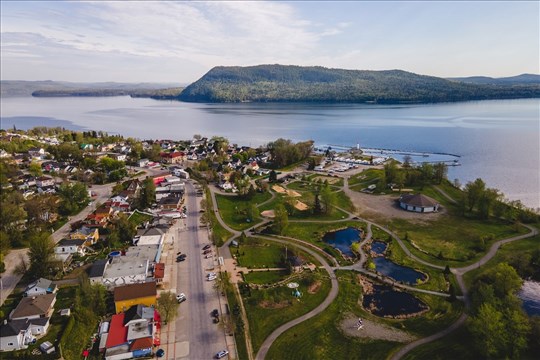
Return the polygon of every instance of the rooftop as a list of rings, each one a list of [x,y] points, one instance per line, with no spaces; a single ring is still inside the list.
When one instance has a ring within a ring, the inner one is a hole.
[[[406,204],[413,206],[420,207],[432,207],[437,206],[438,202],[430,197],[427,196],[422,194],[405,194],[400,197],[399,201]]]
[[[103,276],[103,278],[117,278],[127,276],[146,275],[148,270],[149,262],[148,258],[140,259],[134,258],[127,256],[122,256],[113,258],[110,264],[105,269]]]
[[[118,313],[120,314],[113,315],[110,324],[109,331],[106,344],[106,349],[113,347],[121,345],[127,343],[127,337],[128,329],[124,326],[123,322],[124,322],[125,313]]]
[[[22,298],[18,305],[13,311],[10,316],[10,318],[14,319],[47,314],[50,309],[56,298],[56,294],[45,294],[45,295],[26,297]]]
[[[117,287],[114,290],[114,302],[128,300],[144,297],[157,295],[156,284],[155,282],[148,282],[144,283],[133,284]]]

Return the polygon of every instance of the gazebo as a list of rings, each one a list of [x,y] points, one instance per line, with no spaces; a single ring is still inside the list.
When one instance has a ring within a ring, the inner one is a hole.
[[[422,194],[405,194],[400,196],[399,201],[400,207],[408,211],[418,212],[425,213],[430,212],[434,212],[438,211],[439,205],[437,201],[432,198]]]

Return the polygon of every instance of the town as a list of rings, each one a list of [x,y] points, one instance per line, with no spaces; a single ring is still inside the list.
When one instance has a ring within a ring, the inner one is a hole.
[[[10,358],[119,359],[162,357],[167,359],[186,358],[273,359],[296,358],[304,347],[324,346],[320,357],[346,358],[349,350],[358,345],[362,350],[358,357],[399,358],[409,344],[433,334],[443,339],[453,326],[461,337],[473,336],[479,343],[494,335],[481,331],[489,311],[501,313],[500,306],[513,306],[513,317],[503,319],[507,327],[527,324],[514,331],[521,343],[502,342],[492,355],[533,351],[540,326],[515,306],[522,278],[540,278],[540,250],[538,246],[538,213],[504,197],[479,179],[463,185],[447,179],[447,164],[414,161],[408,156],[401,163],[387,156],[366,154],[359,146],[339,150],[314,147],[312,140],[297,143],[281,138],[257,148],[229,143],[228,138],[197,135],[185,140],[142,140],[93,131],[72,131],[61,128],[36,127],[27,131],[12,129],[0,131],[1,222],[0,226],[1,266],[0,351],[9,352]],[[489,291],[506,301],[490,303]]]

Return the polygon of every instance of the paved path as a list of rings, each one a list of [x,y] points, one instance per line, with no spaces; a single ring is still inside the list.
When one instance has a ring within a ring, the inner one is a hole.
[[[256,356],[255,360],[264,360],[273,342],[282,334],[293,327],[321,313],[334,301],[338,294],[339,286],[337,279],[333,270],[323,257],[321,256],[315,251],[301,245],[298,245],[301,249],[315,257],[323,266],[330,276],[331,282],[331,290],[325,300],[314,309],[307,313],[289,322],[282,325],[271,333],[265,340],[261,346]],[[266,237],[261,237],[267,240],[273,241],[286,244],[290,242],[283,240]]]
[[[457,204],[457,201],[454,199],[438,186],[437,185],[433,185],[432,187],[453,204]]]

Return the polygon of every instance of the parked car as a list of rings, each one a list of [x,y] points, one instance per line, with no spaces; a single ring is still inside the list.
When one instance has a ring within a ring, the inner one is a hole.
[[[214,309],[211,313],[212,316],[215,317],[219,317],[219,313],[218,309]]]
[[[177,257],[176,262],[181,262],[185,261],[185,257]]]
[[[206,249],[208,250],[204,250],[203,253],[205,255],[210,253],[213,251],[210,249]]]
[[[211,245],[208,244],[206,245],[202,248],[202,250],[206,250],[210,249]]]
[[[186,295],[183,293],[181,293],[177,295],[176,298],[179,304],[180,303],[181,303],[187,300]]]
[[[205,254],[205,259],[213,258],[212,257],[212,255],[211,254],[207,254],[206,256]]]
[[[226,350],[222,350],[217,353],[215,357],[217,358],[215,359],[219,359],[223,358],[229,354],[230,353]]]

